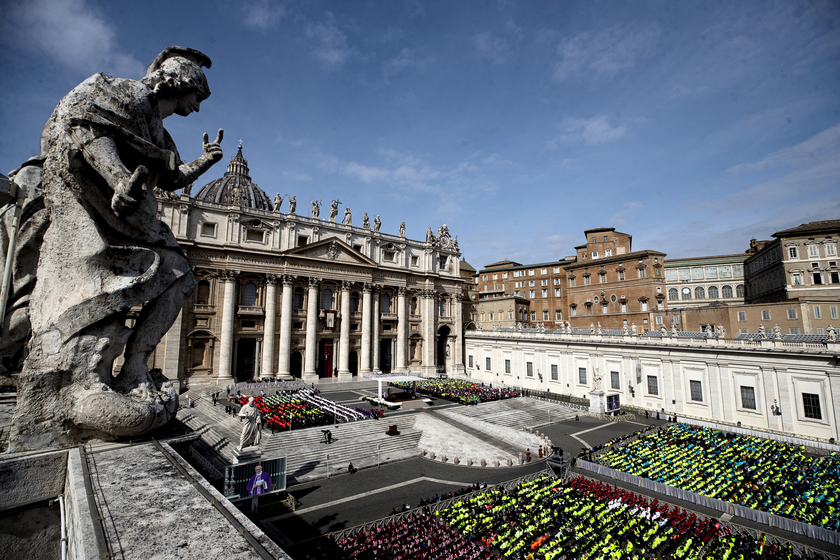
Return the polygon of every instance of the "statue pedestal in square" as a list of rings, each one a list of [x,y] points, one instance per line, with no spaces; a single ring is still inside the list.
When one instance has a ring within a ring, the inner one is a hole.
[[[590,400],[590,404],[589,411],[593,413],[604,414],[606,413],[606,397],[605,392],[601,390],[595,391],[589,391]]]
[[[240,451],[234,449],[233,454],[234,455],[233,464],[247,463],[259,460],[262,453],[258,446],[249,446]]]

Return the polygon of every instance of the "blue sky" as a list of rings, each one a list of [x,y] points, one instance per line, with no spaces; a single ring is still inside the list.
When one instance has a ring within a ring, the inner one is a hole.
[[[0,35],[0,65],[4,79],[0,109],[0,170],[6,173],[39,151],[39,133],[59,99],[84,79],[99,71],[126,78],[141,78],[145,66],[167,45],[189,46],[207,52],[214,64],[206,73],[213,93],[198,113],[165,121],[185,159],[199,156],[202,132],[225,128],[225,159],[198,181],[197,188],[221,175],[241,138],[253,180],[269,194],[296,195],[299,210],[307,211],[310,199],[341,200],[360,225],[362,212],[381,215],[383,231],[394,233],[404,219],[409,237],[423,239],[426,227],[447,223],[467,260],[477,268],[506,257],[523,263],[544,262],[573,254],[587,228],[611,226],[634,236],[634,249],[663,250],[671,258],[744,252],[751,238],[768,239],[773,232],[812,220],[840,218],[840,4],[836,1],[531,1],[340,1],[279,2],[274,0],[105,2],[90,0],[5,0]]]

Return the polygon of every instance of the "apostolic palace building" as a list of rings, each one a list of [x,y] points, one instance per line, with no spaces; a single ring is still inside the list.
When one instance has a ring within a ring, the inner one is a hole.
[[[192,266],[199,285],[155,353],[154,362],[169,379],[179,379],[183,385],[240,381],[260,377],[301,377],[305,382],[333,376],[344,378],[371,372],[409,372],[428,376],[439,372],[462,373],[461,296],[464,281],[460,275],[457,237],[452,237],[444,224],[434,233],[430,227],[423,241],[406,239],[404,222],[396,235],[380,232],[380,216],[353,215],[348,207],[339,218],[337,200],[321,214],[320,201],[304,201],[299,209],[294,196],[284,203],[278,195],[273,202],[259,186],[251,181],[241,145],[223,177],[179,197],[158,192],[160,218],[170,226]]]

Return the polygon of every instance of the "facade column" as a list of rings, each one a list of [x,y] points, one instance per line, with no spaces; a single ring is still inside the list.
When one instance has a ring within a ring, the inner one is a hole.
[[[341,283],[341,314],[339,350],[339,360],[338,375],[339,379],[352,377],[349,367],[350,339],[350,325],[351,321],[350,312],[350,294],[353,283],[344,279]]]
[[[259,379],[261,370],[262,356],[261,352],[263,339],[261,338],[255,338],[255,352],[254,354],[255,358],[254,377]]]
[[[380,316],[381,294],[379,286],[373,284],[372,300],[373,298],[373,311],[371,319],[372,351],[372,367],[374,373],[381,373],[380,362],[380,352],[379,348],[380,340]]]
[[[290,376],[290,358],[293,304],[293,289],[295,277],[288,275],[282,275],[282,282],[283,286],[281,308],[281,321],[278,372],[278,376]]]
[[[372,285],[369,283],[364,283],[363,287],[362,306],[362,322],[360,374],[371,373],[371,297]]]
[[[436,299],[436,293],[434,289],[425,289],[421,291],[422,305],[422,328],[423,334],[422,369],[425,376],[432,377],[436,376],[435,352],[436,350],[435,321],[436,311],[435,307]]]
[[[233,342],[233,331],[235,315],[235,285],[237,273],[233,271],[222,271],[220,278],[224,288],[221,323],[220,346],[220,356],[217,380],[221,383],[233,383],[232,368]]]
[[[306,328],[304,369],[302,376],[304,381],[312,382],[318,379],[316,359],[317,359],[317,335],[319,280],[318,278],[310,277],[308,287]]]
[[[275,326],[276,318],[276,290],[278,278],[275,274],[268,274],[266,278],[266,295],[265,310],[264,333],[264,341],[261,362],[261,376],[272,378],[275,376],[274,363]]]
[[[397,309],[398,321],[397,328],[396,351],[396,372],[402,373],[406,371],[406,345],[408,321],[406,306],[406,299],[407,289],[404,287],[398,287]]]
[[[463,338],[464,332],[463,323],[463,314],[462,295],[459,293],[452,296],[451,303],[453,310],[453,316],[454,323],[453,330],[455,338],[453,357],[453,368],[456,373],[462,375],[466,375],[464,360],[464,351]]]

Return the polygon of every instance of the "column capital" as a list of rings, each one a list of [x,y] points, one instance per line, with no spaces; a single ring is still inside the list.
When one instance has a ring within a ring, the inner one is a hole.
[[[403,297],[407,295],[409,290],[405,287],[402,286],[398,288],[398,295]]]
[[[295,281],[296,277],[292,275],[291,275],[286,274],[282,275],[282,284],[285,286],[293,286]]]
[[[370,283],[367,282],[363,283],[362,288],[363,293],[371,293],[373,290],[373,285]]]
[[[382,286],[378,284],[372,283],[371,286],[373,292],[375,293],[379,293],[381,290]]]
[[[308,284],[309,288],[318,288],[322,279],[315,277],[308,277]]]
[[[277,284],[279,279],[278,275],[272,274],[267,274],[266,277],[266,284],[269,285],[275,285]]]
[[[424,289],[420,291],[422,297],[425,298],[431,299],[435,298],[437,292],[433,289]]]
[[[341,283],[341,290],[342,292],[349,291],[351,290],[355,282],[347,280],[342,280]]]
[[[222,282],[231,283],[235,282],[238,276],[238,272],[233,270],[223,270],[219,272],[219,277]]]

